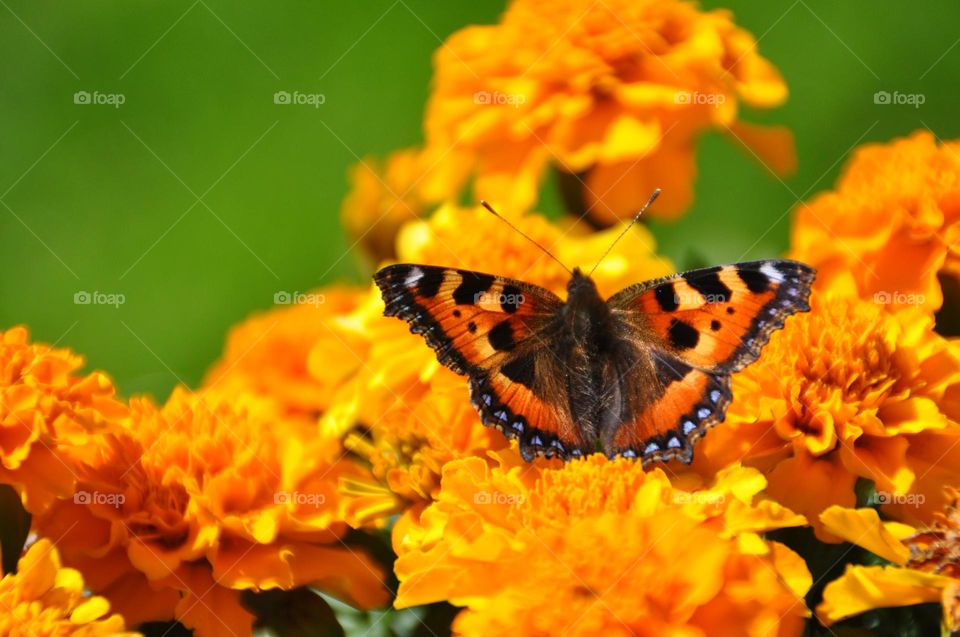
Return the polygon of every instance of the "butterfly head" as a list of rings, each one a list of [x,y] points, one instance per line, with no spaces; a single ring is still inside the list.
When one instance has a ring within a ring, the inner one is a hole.
[[[589,275],[584,273],[578,268],[574,268],[570,279],[567,285],[567,307],[576,314],[581,314],[585,320],[596,320],[607,314],[605,303],[600,295],[595,283]]]

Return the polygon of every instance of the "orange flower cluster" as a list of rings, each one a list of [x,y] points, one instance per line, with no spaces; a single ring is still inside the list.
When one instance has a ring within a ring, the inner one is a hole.
[[[202,635],[249,634],[254,616],[241,605],[241,592],[312,585],[363,608],[381,606],[388,600],[380,566],[361,549],[342,543],[347,530],[347,507],[339,490],[340,481],[368,476],[368,470],[347,458],[339,440],[318,436],[314,414],[328,405],[330,391],[321,380],[299,377],[302,387],[286,381],[298,378],[292,356],[284,362],[281,349],[297,350],[308,336],[290,325],[307,325],[297,317],[303,307],[285,308],[283,328],[273,335],[269,371],[256,379],[241,355],[220,365],[209,388],[198,394],[179,389],[162,408],[142,399],[126,404],[114,398],[113,384],[100,372],[79,376],[82,359],[70,352],[30,343],[25,329],[15,328],[1,335],[0,365],[3,370],[0,480],[17,488],[33,518],[33,532],[58,541],[59,557],[86,576],[85,585],[100,595],[69,617],[97,618],[106,613],[107,601],[131,624],[176,618]],[[77,601],[53,592],[53,610],[30,606],[38,621],[52,621]],[[104,625],[104,632],[115,632],[124,623],[119,614]],[[64,578],[63,589],[82,593],[84,585]],[[24,584],[41,597],[46,583]]]
[[[938,310],[943,302],[941,277],[956,280],[960,272],[960,142],[939,143],[929,131],[920,131],[908,137],[889,144],[870,144],[859,148],[845,169],[835,191],[822,194],[799,208],[792,233],[792,256],[818,268],[820,285],[827,287],[839,284],[853,285],[861,297],[884,305],[921,307],[930,311]]]
[[[761,468],[770,480],[768,494],[811,519],[824,539],[830,538],[817,523],[819,514],[831,505],[855,506],[855,485],[858,478],[873,482],[885,511],[911,521],[928,520],[944,503],[938,484],[960,484],[960,405],[954,397],[960,395],[960,346],[934,333],[932,317],[917,310],[889,314],[882,306],[852,297],[816,292],[810,313],[792,318],[783,330],[773,335],[759,362],[734,376],[734,401],[728,412],[726,424],[710,434],[698,450],[697,467],[708,474],[735,461]],[[917,492],[927,494],[919,503],[907,495]]]
[[[128,416],[126,406],[114,397],[115,391],[111,380],[98,371],[81,377],[75,373],[85,364],[82,358],[66,350],[30,343],[27,329],[19,327],[0,333],[0,482],[12,485],[22,492],[24,505],[33,513],[42,513],[58,498],[71,497],[75,490],[76,476],[71,467],[75,458],[83,458],[97,452],[97,437],[100,432],[122,425]]]
[[[537,200],[538,187],[551,164],[581,185],[584,209],[605,225],[632,216],[656,187],[664,189],[663,199],[650,214],[677,217],[692,203],[695,167],[694,152],[698,134],[716,128],[768,156],[770,164],[788,171],[792,165],[792,140],[784,130],[752,128],[737,121],[740,103],[763,109],[783,103],[788,91],[778,71],[757,52],[754,37],[734,24],[728,11],[702,12],[695,4],[679,0],[565,0],[517,0],[512,2],[498,25],[469,27],[454,34],[436,54],[434,88],[425,118],[427,163],[431,166],[423,185],[426,200],[454,198],[468,177],[473,176],[475,197],[497,201],[510,210],[528,210]]]
[[[340,540],[347,529],[342,516],[343,504],[337,488],[340,479],[361,475],[362,469],[344,460],[338,445],[319,437],[311,424],[280,418],[272,406],[254,398],[177,390],[161,409],[144,400],[133,403],[130,429],[107,436],[95,458],[78,466],[78,491],[71,500],[61,500],[36,522],[37,531],[48,537],[59,537],[63,557],[89,575],[89,583],[132,623],[173,618],[205,635],[250,633],[254,616],[240,604],[240,591],[315,585],[363,608],[379,606],[387,599],[378,568],[361,550],[345,546]]]
[[[756,498],[765,481],[757,472],[736,467],[719,473],[711,486],[690,491],[673,486],[662,471],[645,472],[637,463],[621,459],[610,461],[597,455],[556,469],[545,463],[527,467],[515,451],[497,454],[494,468],[479,458],[456,461],[445,466],[440,499],[405,527],[396,546],[399,556],[396,568],[401,584],[396,605],[400,607],[452,598],[468,608],[456,618],[454,629],[459,635],[530,634],[749,635],[801,635],[806,614],[803,598],[812,582],[802,558],[784,546],[761,538],[764,531],[806,523],[804,518],[772,502]]]

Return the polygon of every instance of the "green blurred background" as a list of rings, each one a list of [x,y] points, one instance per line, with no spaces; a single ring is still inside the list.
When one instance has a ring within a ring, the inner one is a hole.
[[[468,24],[495,22],[505,3],[489,1],[372,0],[359,3],[194,1],[66,3],[0,0],[0,327],[26,323],[36,339],[70,347],[88,356],[89,366],[111,372],[124,394],[150,392],[162,400],[178,381],[194,386],[221,350],[228,328],[254,311],[269,308],[277,291],[303,291],[334,280],[361,280],[364,275],[338,226],[338,207],[347,189],[346,168],[359,158],[418,143],[431,72],[431,54],[450,33]],[[912,4],[860,0],[772,2],[704,3],[733,10],[739,23],[760,38],[759,50],[783,71],[792,93],[787,106],[772,112],[747,115],[754,121],[785,123],[795,132],[800,162],[799,173],[782,182],[720,135],[706,136],[700,147],[696,207],[678,224],[654,227],[663,251],[681,266],[698,260],[719,262],[776,255],[786,248],[790,208],[799,200],[832,185],[849,150],[858,143],[885,140],[927,127],[941,138],[959,137],[957,80],[960,75],[960,3],[950,0]],[[323,106],[273,104],[274,91],[324,94]],[[923,94],[923,106],[874,104],[875,91]],[[75,304],[77,292],[125,295],[121,306]],[[125,96],[121,106],[73,103],[77,91]]]

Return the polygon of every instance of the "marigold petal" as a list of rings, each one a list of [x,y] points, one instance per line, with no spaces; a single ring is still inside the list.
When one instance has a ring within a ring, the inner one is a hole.
[[[774,566],[781,578],[790,588],[798,598],[805,598],[813,584],[813,579],[805,561],[801,556],[786,546],[777,542],[771,542]]]
[[[940,601],[941,592],[945,586],[951,582],[950,578],[908,569],[880,566],[848,565],[843,575],[828,584],[824,590],[823,600],[816,610],[817,617],[826,625],[877,608],[908,606],[923,603]]]
[[[904,564],[910,555],[909,549],[893,535],[881,521],[876,511],[870,508],[852,509],[832,505],[820,514],[820,519],[827,531],[845,540],[863,547],[875,554],[896,564]]]
[[[70,621],[75,624],[85,624],[93,622],[109,613],[110,609],[110,603],[102,597],[92,597],[75,607],[70,616]]]

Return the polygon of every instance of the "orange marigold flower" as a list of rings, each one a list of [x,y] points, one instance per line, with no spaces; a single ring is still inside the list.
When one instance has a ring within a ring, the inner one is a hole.
[[[355,504],[353,523],[384,522],[388,515],[430,502],[437,493],[442,465],[453,459],[476,455],[508,445],[501,433],[483,427],[470,402],[466,381],[440,365],[434,353],[400,320],[383,316],[383,302],[374,287],[366,305],[340,322],[341,340],[353,350],[348,362],[360,361],[358,372],[337,403],[322,417],[322,428],[330,435],[346,436],[345,445],[368,460],[378,481],[373,484],[347,484]],[[438,210],[429,220],[407,223],[400,232],[398,260],[490,272],[530,281],[564,296],[569,273],[514,230],[482,209],[464,209],[447,206]],[[672,264],[654,254],[654,241],[647,229],[639,227],[621,241],[593,274],[602,293],[609,294],[638,281],[671,273]],[[514,220],[518,228],[550,250],[569,267],[579,265],[589,270],[611,244],[619,229],[583,236],[569,236],[539,215],[524,215]]]
[[[757,53],[754,37],[734,24],[729,11],[701,11],[695,3],[678,0],[514,0],[497,26],[471,26],[452,35],[436,53],[434,86],[425,120],[427,141],[424,161],[433,167],[423,184],[423,196],[429,200],[454,199],[473,175],[475,196],[498,202],[509,212],[527,210],[534,204],[547,167],[553,163],[566,177],[582,176],[584,204],[597,220],[607,224],[633,214],[657,186],[664,194],[649,215],[675,218],[691,204],[695,169],[694,148],[699,135],[710,128],[728,132],[776,168],[790,170],[793,163],[792,137],[783,129],[766,129],[738,124],[739,104],[766,109],[786,100],[787,88],[777,69]]]
[[[826,289],[839,280],[852,278],[859,295],[885,305],[915,305],[933,311],[940,308],[944,299],[938,275],[960,280],[960,162],[960,142],[938,143],[930,132],[921,131],[886,144],[871,144],[860,147],[845,168],[835,190],[821,195],[799,207],[792,231],[792,257],[817,267],[819,287]]]
[[[366,609],[387,602],[379,567],[359,549],[349,548],[339,540],[347,530],[337,483],[348,476],[356,480],[364,470],[346,459],[338,442],[318,436],[315,424],[282,417],[272,404],[251,396],[217,395],[215,391],[194,394],[178,388],[162,409],[143,401],[134,403],[129,431],[109,437],[96,458],[79,467],[78,494],[70,501],[59,501],[48,513],[35,519],[36,528],[45,536],[59,538],[65,560],[88,574],[90,588],[109,599],[131,623],[175,618],[202,636],[250,634],[253,617],[240,603],[240,591],[313,585]]]
[[[894,564],[890,566],[848,565],[843,575],[825,587],[822,603],[817,607],[817,615],[825,625],[877,608],[904,606],[938,601],[943,607],[944,635],[957,633],[960,629],[960,502],[956,489],[946,489],[947,504],[944,510],[936,515],[931,525],[918,529],[895,522],[882,522],[874,509],[847,509],[837,506],[827,509],[821,516],[824,526],[832,533],[848,541],[861,546]]]
[[[0,333],[0,483],[12,484],[20,493],[27,509],[34,513],[42,512],[58,497],[70,497],[74,492],[75,475],[72,466],[74,459],[84,457],[96,448],[98,434],[119,425],[127,416],[127,408],[114,398],[115,390],[109,378],[98,371],[82,376],[76,373],[84,366],[84,359],[68,350],[30,343],[28,331],[21,326]]]
[[[335,330],[341,317],[355,310],[366,297],[367,288],[328,287],[304,294],[299,298],[282,296],[282,300],[299,301],[289,305],[279,305],[268,311],[255,315],[231,329],[223,355],[206,376],[204,388],[215,388],[219,394],[252,395],[274,402],[279,410],[286,415],[314,420],[330,406],[343,381],[353,373],[352,358]]]
[[[136,633],[125,633],[125,620],[120,614],[110,614],[110,603],[102,597],[86,595],[82,574],[74,569],[62,568],[57,548],[47,539],[40,539],[29,548],[19,561],[17,573],[6,575],[0,582],[0,634],[12,637],[65,636],[70,635],[81,637],[113,637],[119,635],[136,635]]]
[[[341,220],[350,242],[375,263],[396,257],[396,234],[404,223],[423,217],[427,211],[425,202],[421,199],[418,184],[424,176],[424,159],[419,149],[410,148],[394,152],[381,162],[375,158],[368,157],[352,166],[349,175],[351,189],[341,205]]]
[[[765,530],[805,524],[803,517],[756,496],[765,483],[758,471],[736,467],[720,473],[710,488],[689,490],[675,488],[660,469],[646,474],[638,463],[622,459],[610,461],[596,454],[582,461],[524,463],[515,451],[497,453],[498,466],[492,467],[480,457],[450,462],[444,469],[440,496],[416,519],[406,518],[394,540],[399,557],[395,567],[401,583],[396,605],[400,607],[445,600],[466,608],[454,621],[454,631],[459,635],[518,634],[594,635],[599,634],[680,635],[800,635],[807,612],[803,599],[812,581],[802,559],[785,546],[762,539]]]
[[[855,483],[859,477],[873,482],[886,511],[907,520],[927,520],[943,503],[939,484],[960,482],[960,406],[960,348],[933,332],[931,316],[915,309],[890,314],[875,303],[814,292],[811,312],[791,318],[783,329],[774,334],[759,361],[733,377],[734,399],[724,424],[711,431],[698,448],[695,466],[709,472],[736,461],[760,468],[769,478],[768,494],[814,521],[830,505],[855,506]],[[821,539],[832,539],[816,522]],[[923,494],[922,498],[904,498],[909,494]]]

